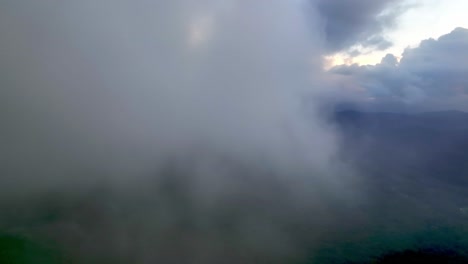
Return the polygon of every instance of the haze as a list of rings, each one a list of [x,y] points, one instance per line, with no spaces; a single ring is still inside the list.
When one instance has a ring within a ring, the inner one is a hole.
[[[371,1],[311,0],[307,1],[263,0],[187,0],[155,1],[147,0],[19,1],[7,0],[0,3],[0,93],[2,130],[1,134],[0,205],[0,247],[14,248],[11,238],[29,241],[40,248],[23,247],[25,258],[35,263],[342,263],[348,261],[365,262],[379,254],[401,249],[390,242],[343,256],[343,245],[376,237],[399,234],[397,241],[403,241],[429,222],[462,231],[468,205],[464,179],[466,155],[461,149],[467,144],[464,110],[468,110],[468,57],[468,30],[454,22],[434,39],[421,35],[420,46],[402,34],[392,38],[389,32],[398,27],[421,32],[407,23],[410,13],[429,8],[425,4],[399,0]],[[360,57],[380,57],[373,65],[362,65]],[[438,189],[438,202],[425,193]],[[430,151],[427,146],[436,146],[444,151]],[[399,49],[406,39],[411,48]],[[415,194],[410,189],[424,190]]]

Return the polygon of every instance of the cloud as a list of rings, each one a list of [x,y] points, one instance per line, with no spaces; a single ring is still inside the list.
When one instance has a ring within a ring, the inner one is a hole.
[[[442,109],[451,108],[468,110],[468,79],[467,75],[468,69],[468,29],[457,28],[451,32],[436,39],[423,40],[417,48],[406,48],[399,62],[395,56],[391,54],[386,55],[379,64],[361,66],[355,65],[340,65],[331,69],[330,73],[341,76],[365,89],[365,96],[376,99],[378,103],[387,102],[393,102],[399,105],[407,105],[424,109]]]
[[[143,0],[133,4],[126,1],[96,3],[88,1],[55,5],[50,0],[41,5],[30,1],[26,3],[9,3],[2,11],[1,32],[5,39],[0,55],[8,79],[2,85],[2,98],[11,105],[12,115],[24,116],[26,126],[36,127],[28,120],[35,119],[42,126],[44,141],[52,140],[57,132],[85,142],[77,142],[81,147],[95,140],[114,146],[113,140],[132,145],[136,141],[147,148],[171,151],[192,142],[208,141],[213,147],[263,155],[279,155],[292,145],[286,142],[295,137],[302,137],[307,133],[304,129],[295,93],[312,87],[307,72],[319,69],[307,63],[310,57],[318,58],[322,48],[314,43],[317,34],[307,33],[304,17],[295,15],[300,11],[299,5],[275,2],[269,11],[264,11],[261,2],[226,1],[224,5],[213,1],[176,1],[172,4],[159,4]],[[15,121],[11,121],[11,130],[17,128]],[[314,64],[319,64],[321,59],[315,59]],[[92,135],[89,141],[85,135]]]
[[[333,131],[326,126],[315,110],[307,117],[302,110],[302,93],[321,91],[317,76],[321,74],[322,39],[316,22],[310,24],[299,1],[270,0],[228,1],[208,0],[181,0],[157,1],[139,0],[25,1],[3,0],[0,10],[0,34],[2,41],[0,52],[0,99],[5,111],[1,111],[2,134],[0,155],[5,163],[0,169],[2,179],[0,208],[23,202],[33,219],[45,219],[35,205],[57,212],[50,222],[37,224],[81,258],[94,254],[129,263],[237,263],[280,262],[281,255],[296,256],[297,245],[305,229],[313,242],[324,225],[338,222],[331,210],[346,203],[345,193],[350,192],[345,180],[339,180],[340,165],[335,159],[336,143]],[[26,216],[24,222],[14,221],[15,228],[23,231],[21,223],[33,223]],[[1,214],[0,225],[6,222],[7,214]],[[45,199],[50,193],[57,194],[50,200]]]
[[[368,49],[385,50],[393,44],[385,37],[385,31],[392,28],[395,24],[396,18],[406,10],[409,6],[403,6],[401,0],[384,0],[380,1],[368,0],[347,1],[337,0],[320,0],[318,4],[318,9],[320,14],[324,20],[324,29],[326,37],[327,51],[331,53],[346,50],[353,46],[359,46],[364,49]]]

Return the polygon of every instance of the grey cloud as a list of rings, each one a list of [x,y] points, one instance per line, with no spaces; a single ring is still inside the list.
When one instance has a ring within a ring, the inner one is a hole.
[[[392,46],[393,44],[392,42],[388,40],[384,37],[380,35],[374,35],[363,42],[362,45],[365,47],[369,47],[374,48],[378,50],[384,50]]]
[[[110,262],[141,263],[283,263],[279,255],[295,256],[304,249],[295,245],[304,232],[289,232],[289,227],[310,231],[311,240],[334,219],[325,212],[354,189],[345,187],[347,180],[339,180],[341,165],[334,159],[337,147],[334,133],[315,112],[309,117],[302,112],[301,96],[304,91],[319,90],[315,77],[321,74],[321,41],[317,24],[308,22],[298,1],[176,0],[161,1],[141,0],[23,1],[7,0],[0,3],[0,101],[5,111],[0,111],[1,122],[0,153],[2,159],[0,193],[0,231],[8,216],[3,209],[21,199],[34,218],[36,201],[54,192],[54,204],[44,200],[44,207],[70,207],[67,197],[85,197],[96,189],[110,189],[111,195],[100,192],[79,210],[63,210],[50,222],[37,224],[80,257],[96,254],[100,257],[121,258]],[[314,224],[315,228],[302,228],[291,220]],[[14,221],[16,230],[23,230],[20,221]],[[225,247],[226,237],[234,239]],[[95,263],[86,259],[81,263]]]
[[[457,109],[468,110],[468,29],[457,28],[450,33],[442,36],[438,40],[430,39],[422,41],[419,47],[406,49],[399,63],[394,55],[389,54],[378,64],[374,66],[368,65],[364,66],[352,65],[348,66],[344,65],[334,67],[330,72],[337,75],[344,76],[364,89],[368,98],[374,98],[378,103],[392,101],[424,109]]]
[[[320,13],[324,20],[324,27],[328,52],[333,52],[345,50],[355,45],[359,45],[366,49],[375,49],[382,50],[389,47],[393,44],[383,36],[383,33],[394,26],[396,18],[408,7],[401,5],[403,1],[399,0],[383,0],[379,1],[371,0],[356,0],[352,1],[334,0],[320,0],[318,4]]]
[[[352,47],[345,51],[348,55],[352,57],[356,57],[363,54],[367,54],[374,51],[379,50],[385,50],[393,46],[393,43],[382,36],[378,35],[374,35],[368,39],[363,41],[358,46]]]

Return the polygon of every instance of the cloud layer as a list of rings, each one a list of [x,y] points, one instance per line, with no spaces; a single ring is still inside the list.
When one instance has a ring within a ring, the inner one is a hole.
[[[349,82],[344,88],[358,88],[361,98],[366,100],[373,105],[390,110],[405,110],[409,108],[420,110],[444,110],[451,109],[468,110],[468,29],[457,28],[451,32],[436,39],[423,40],[417,48],[407,48],[399,61],[392,53],[385,56],[379,64],[362,66],[354,65],[343,65],[332,68],[329,72]]]
[[[405,9],[401,4],[402,0],[382,0],[380,1],[368,0],[346,1],[338,0],[320,0],[318,3],[318,9],[323,18],[324,28],[327,44],[327,52],[347,51],[352,46],[357,45],[364,49],[379,50],[384,50],[392,45],[391,41],[385,38],[385,31],[393,27],[397,18]]]
[[[325,229],[323,225],[336,224],[339,220],[332,212],[346,195],[346,181],[339,180],[339,166],[334,160],[336,145],[333,131],[326,127],[314,109],[307,117],[303,111],[301,94],[321,91],[317,77],[321,72],[322,38],[316,16],[306,17],[301,1],[265,0],[240,1],[192,0],[153,1],[149,0],[55,1],[3,1],[0,10],[0,34],[2,41],[0,52],[0,68],[5,77],[0,79],[0,99],[7,110],[2,114],[1,156],[6,165],[1,167],[0,208],[24,208],[24,213],[1,214],[0,229],[8,227],[18,228],[39,230],[56,239],[84,263],[94,263],[85,258],[120,258],[118,262],[137,263],[283,263],[283,256],[294,257],[316,240]],[[50,219],[41,215],[51,211],[55,217]]]

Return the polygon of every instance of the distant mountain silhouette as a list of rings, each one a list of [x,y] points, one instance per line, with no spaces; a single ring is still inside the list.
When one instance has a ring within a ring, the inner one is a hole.
[[[391,253],[380,258],[374,263],[379,264],[396,264],[413,263],[436,264],[457,264],[468,263],[468,258],[457,253],[451,250],[420,249],[421,250],[407,250],[400,252]]]
[[[348,111],[334,112],[333,120],[341,140],[340,157],[349,164],[353,171],[361,179],[356,187],[364,197],[356,209],[365,221],[363,230],[373,230],[388,237],[400,237],[375,241],[370,238],[368,244],[358,239],[356,243],[367,249],[373,245],[377,245],[384,250],[378,258],[368,262],[362,259],[355,262],[339,261],[339,250],[334,251],[316,263],[466,263],[468,241],[466,237],[468,208],[468,113],[453,111],[435,112],[412,114]],[[352,259],[353,254],[348,251],[342,258]],[[409,230],[420,230],[419,236]],[[349,216],[346,221],[354,221],[355,217]],[[449,251],[439,251],[444,248]]]
[[[468,184],[468,113],[455,111],[431,112],[415,114],[360,112],[356,111],[340,111],[335,114],[335,120],[342,137],[344,158],[352,159],[364,169],[378,169],[389,173],[398,171],[426,177],[431,177],[441,180]]]

